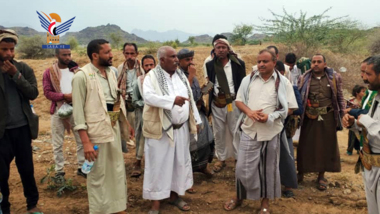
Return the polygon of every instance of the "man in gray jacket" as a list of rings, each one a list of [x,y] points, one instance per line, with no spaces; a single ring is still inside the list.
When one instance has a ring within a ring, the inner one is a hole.
[[[26,63],[14,61],[14,50],[18,40],[17,34],[12,30],[0,30],[0,124],[0,186],[3,196],[3,200],[1,204],[1,208],[4,214],[10,213],[9,192],[8,180],[10,175],[10,165],[13,159],[16,158],[16,164],[24,189],[24,194],[26,198],[28,213],[41,213],[37,207],[39,196],[34,176],[34,172],[31,141],[37,138],[38,132],[38,117],[32,112],[29,101],[37,98],[38,94],[37,82],[33,71]]]

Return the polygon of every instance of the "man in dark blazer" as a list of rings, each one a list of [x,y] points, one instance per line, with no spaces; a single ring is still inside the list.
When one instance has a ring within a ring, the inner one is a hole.
[[[16,158],[16,164],[24,189],[24,194],[26,198],[28,213],[41,213],[37,206],[39,196],[34,176],[34,172],[32,152],[32,139],[36,139],[38,134],[38,116],[33,113],[29,101],[37,98],[38,92],[36,78],[32,69],[26,63],[14,61],[14,50],[18,40],[17,34],[12,30],[0,30],[0,125],[0,186],[3,197],[1,204],[1,209],[4,214],[10,214],[9,194],[10,194],[8,182],[10,174],[10,165],[13,159]]]

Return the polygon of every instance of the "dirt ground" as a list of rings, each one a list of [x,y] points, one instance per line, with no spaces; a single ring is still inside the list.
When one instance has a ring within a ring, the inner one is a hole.
[[[288,199],[282,198],[271,202],[271,211],[278,214],[305,213],[309,214],[330,213],[336,214],[341,213],[350,214],[367,213],[364,189],[362,176],[354,173],[354,166],[358,157],[355,153],[352,157],[346,154],[348,131],[338,132],[342,169],[342,173],[325,173],[329,183],[328,190],[322,192],[316,189],[316,174],[307,174],[305,180],[294,192],[296,197]],[[48,67],[54,59],[50,58],[45,60],[23,60],[35,70],[40,94],[38,98],[32,102],[37,113],[40,117],[40,134],[38,139],[33,141],[33,146],[38,147],[34,153],[35,175],[40,194],[39,206],[46,214],[58,214],[62,213],[73,214],[83,214],[88,213],[88,204],[85,179],[76,175],[76,144],[72,135],[66,136],[64,146],[66,179],[71,179],[77,188],[74,192],[67,191],[59,198],[54,191],[47,189],[47,184],[40,184],[41,178],[46,175],[46,170],[54,164],[50,132],[50,117],[49,113],[50,103],[43,95],[42,84],[42,73]],[[191,207],[190,213],[226,213],[222,207],[224,202],[233,196],[235,188],[234,175],[234,160],[228,160],[228,166],[221,172],[215,175],[212,179],[208,179],[202,174],[194,173],[194,187],[198,193],[191,195],[187,193],[184,197]],[[135,149],[130,146],[130,152],[124,155],[125,159],[128,184],[128,213],[148,213],[150,206],[150,202],[142,199],[142,189],[143,177],[137,178],[130,178],[134,159]],[[12,204],[12,212],[17,214],[26,212],[26,205],[20,178],[13,161],[9,182],[11,191],[10,200]],[[248,47],[238,47],[237,52],[241,53],[246,63],[247,71],[254,64],[256,53],[264,46],[250,46]],[[196,47],[195,52],[195,61],[201,85],[203,81],[201,68],[203,61],[209,53],[211,47]],[[245,201],[242,206],[228,213],[255,213],[259,211],[260,203],[256,201]],[[161,213],[181,213],[178,209],[171,206],[166,202],[162,202]],[[120,51],[114,51],[114,67],[122,62],[123,57]],[[82,66],[87,62],[87,58],[73,53],[74,59]],[[359,74],[350,74],[348,81],[358,81]]]

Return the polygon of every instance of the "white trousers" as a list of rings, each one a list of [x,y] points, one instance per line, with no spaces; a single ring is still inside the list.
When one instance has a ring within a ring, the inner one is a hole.
[[[51,115],[51,128],[52,142],[54,155],[55,165],[55,171],[58,172],[63,172],[64,164],[63,145],[65,133],[65,129],[63,121],[58,115],[58,111],[57,109],[53,115]],[[83,164],[85,159],[84,156],[83,146],[78,132],[73,130],[74,125],[74,121],[72,115],[70,118],[70,123],[72,128],[71,131],[73,132],[77,146],[77,153],[78,169],[79,167],[80,169]]]

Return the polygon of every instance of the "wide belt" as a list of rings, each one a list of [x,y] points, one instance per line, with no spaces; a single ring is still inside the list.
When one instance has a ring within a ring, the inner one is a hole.
[[[221,98],[217,96],[214,95],[213,100],[214,105],[219,108],[224,108],[227,104],[227,102],[225,98]],[[232,95],[232,100],[235,100],[236,98],[236,96],[234,95]]]
[[[181,123],[183,124],[173,124],[172,126],[174,130],[179,129],[186,123]]]
[[[318,117],[318,121],[320,121],[324,119],[320,116],[327,114],[333,108],[329,107],[318,107],[316,108],[307,106],[306,109],[306,114],[308,118],[313,119],[317,119]]]

